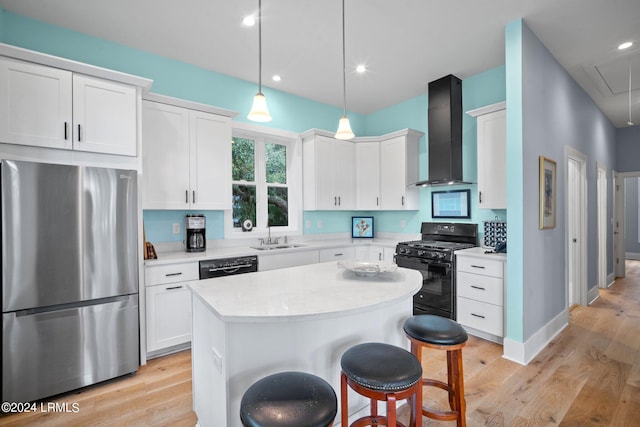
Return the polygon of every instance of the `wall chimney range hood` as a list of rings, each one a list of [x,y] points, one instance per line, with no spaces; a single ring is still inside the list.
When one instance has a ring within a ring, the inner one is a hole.
[[[427,186],[461,184],[469,184],[462,179],[462,83],[460,79],[452,75],[448,75],[437,80],[430,82],[428,86],[428,172],[429,176],[428,180],[416,182],[416,186]]]

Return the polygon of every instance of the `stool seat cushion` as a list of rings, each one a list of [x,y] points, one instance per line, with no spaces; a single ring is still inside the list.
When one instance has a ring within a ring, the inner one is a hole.
[[[241,420],[244,426],[251,427],[299,427],[303,425],[311,427],[326,427],[332,423],[337,413],[337,397],[331,385],[321,378],[314,375],[302,372],[283,372],[268,376],[256,382],[246,391],[241,400],[240,411]]]
[[[373,390],[388,391],[404,390],[416,384],[422,376],[422,368],[420,363],[414,355],[399,347],[383,343],[364,343],[352,347],[344,353],[341,359],[342,370],[348,378],[359,385]]]
[[[456,322],[450,319],[433,315],[414,315],[405,321],[403,329],[407,335],[417,340],[427,343],[438,345],[455,345],[465,343],[468,339],[468,335],[464,328]]]

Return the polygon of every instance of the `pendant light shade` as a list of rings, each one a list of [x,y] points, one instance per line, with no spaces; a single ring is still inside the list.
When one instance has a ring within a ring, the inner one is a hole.
[[[346,79],[345,56],[345,2],[342,0],[342,61],[343,83],[343,115],[339,121],[338,129],[335,135],[335,139],[348,140],[354,138],[355,136],[351,128],[349,120],[346,113]]]
[[[258,0],[259,5],[258,12],[259,10],[258,22],[259,44],[259,88],[258,92],[254,97],[252,108],[247,117],[250,120],[258,122],[268,122],[272,120],[272,118],[267,108],[266,97],[262,94],[261,87],[262,63],[261,33],[261,24],[262,20],[261,15],[261,0]]]
[[[343,116],[339,121],[338,129],[335,135],[335,139],[345,140],[349,140],[355,137],[355,136],[350,126],[349,120],[347,116]]]

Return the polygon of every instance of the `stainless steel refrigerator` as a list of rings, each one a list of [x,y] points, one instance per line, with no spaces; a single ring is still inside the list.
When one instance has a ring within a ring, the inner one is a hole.
[[[136,371],[139,366],[138,270],[137,249],[137,176],[135,171],[1,160],[2,303],[3,319],[2,342],[2,401],[17,402],[33,401]]]

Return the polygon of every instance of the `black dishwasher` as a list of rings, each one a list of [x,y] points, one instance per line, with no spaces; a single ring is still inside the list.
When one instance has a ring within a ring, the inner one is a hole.
[[[255,255],[249,256],[204,260],[199,262],[199,267],[200,271],[199,276],[200,280],[205,279],[225,276],[239,274],[254,272],[258,272],[258,257]]]

